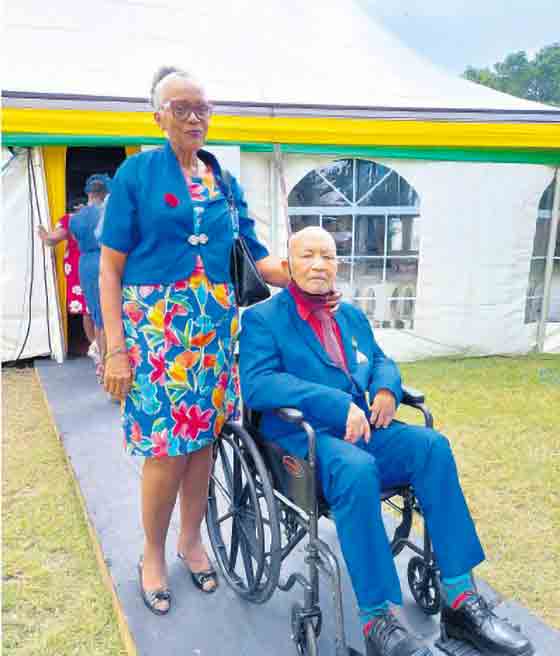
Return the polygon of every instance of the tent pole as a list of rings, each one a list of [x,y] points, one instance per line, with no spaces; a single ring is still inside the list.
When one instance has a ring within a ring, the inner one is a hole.
[[[555,249],[558,229],[560,221],[560,170],[556,168],[555,175],[554,196],[549,237],[544,276],[544,285],[542,309],[537,332],[537,352],[542,353],[544,348],[544,343],[546,335],[546,325],[549,312]]]
[[[285,221],[286,239],[290,238],[291,232],[291,228],[288,211],[287,187],[281,148],[280,144],[274,144],[273,148],[274,158],[275,184],[276,193],[280,192],[280,198],[275,197],[277,209],[279,206],[283,209],[281,213]],[[277,231],[279,227],[278,215],[277,214]],[[280,255],[284,255],[283,251]]]
[[[271,207],[270,239],[271,253],[275,255],[280,255],[278,247],[278,232],[280,208],[279,205],[279,183],[277,167],[275,166],[274,155],[269,161],[269,187]]]

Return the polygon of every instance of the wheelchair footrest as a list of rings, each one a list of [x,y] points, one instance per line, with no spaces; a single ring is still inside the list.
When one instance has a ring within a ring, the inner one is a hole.
[[[449,656],[481,656],[481,652],[472,645],[461,640],[450,638],[444,640],[440,637],[434,643],[437,648]]]

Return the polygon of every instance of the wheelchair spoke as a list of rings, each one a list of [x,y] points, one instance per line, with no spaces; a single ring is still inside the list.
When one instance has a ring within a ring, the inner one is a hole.
[[[239,518],[236,525],[241,531],[243,535],[243,538],[250,549],[252,555],[254,556],[255,560],[258,560],[260,554],[260,550],[254,536],[248,529],[243,522],[241,518]]]
[[[233,491],[233,480],[230,461],[227,454],[225,449],[223,440],[219,440],[218,444],[218,448],[220,453],[222,465],[222,469],[224,474],[226,484],[231,491]]]
[[[248,583],[250,587],[254,587],[255,579],[250,551],[250,547],[245,534],[242,530],[240,533],[240,547],[241,553],[243,560],[246,577]],[[240,525],[240,522],[237,524]]]
[[[247,481],[241,490],[239,494],[235,496],[236,502],[237,507],[243,507],[250,496],[251,490],[249,481]]]
[[[224,515],[220,517],[216,520],[216,522],[218,525],[223,523],[225,520],[229,519],[234,516],[234,511],[229,511]]]
[[[236,520],[234,515],[234,520],[232,525],[231,540],[231,547],[229,557],[228,567],[229,571],[233,573],[236,565],[239,546],[239,535],[236,529]]]
[[[238,454],[234,452],[233,461],[233,489],[232,487],[234,503],[237,505],[240,505],[242,492],[241,488],[243,480],[243,475],[241,466],[241,462],[240,458]]]
[[[232,501],[230,492],[226,489],[222,483],[219,478],[217,478],[214,474],[210,477],[218,489],[220,490],[222,494],[229,503],[231,506],[231,501]]]

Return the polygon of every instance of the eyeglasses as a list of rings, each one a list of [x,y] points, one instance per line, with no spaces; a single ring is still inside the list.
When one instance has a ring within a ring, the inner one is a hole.
[[[177,120],[186,120],[192,113],[201,121],[206,119],[212,114],[212,107],[206,103],[202,103],[194,105],[180,99],[172,99],[162,104],[161,109],[165,110],[169,108],[174,116]]]

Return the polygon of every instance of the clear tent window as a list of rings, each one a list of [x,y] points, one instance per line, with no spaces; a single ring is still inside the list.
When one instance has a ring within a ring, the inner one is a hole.
[[[535,231],[527,291],[525,315],[525,323],[535,323],[541,318],[544,295],[544,289],[546,258],[549,245],[554,197],[554,181],[552,181],[544,192],[539,203],[536,220]],[[560,322],[560,229],[556,236],[556,241],[553,259],[553,268],[551,284],[549,310],[547,320],[549,322]]]

